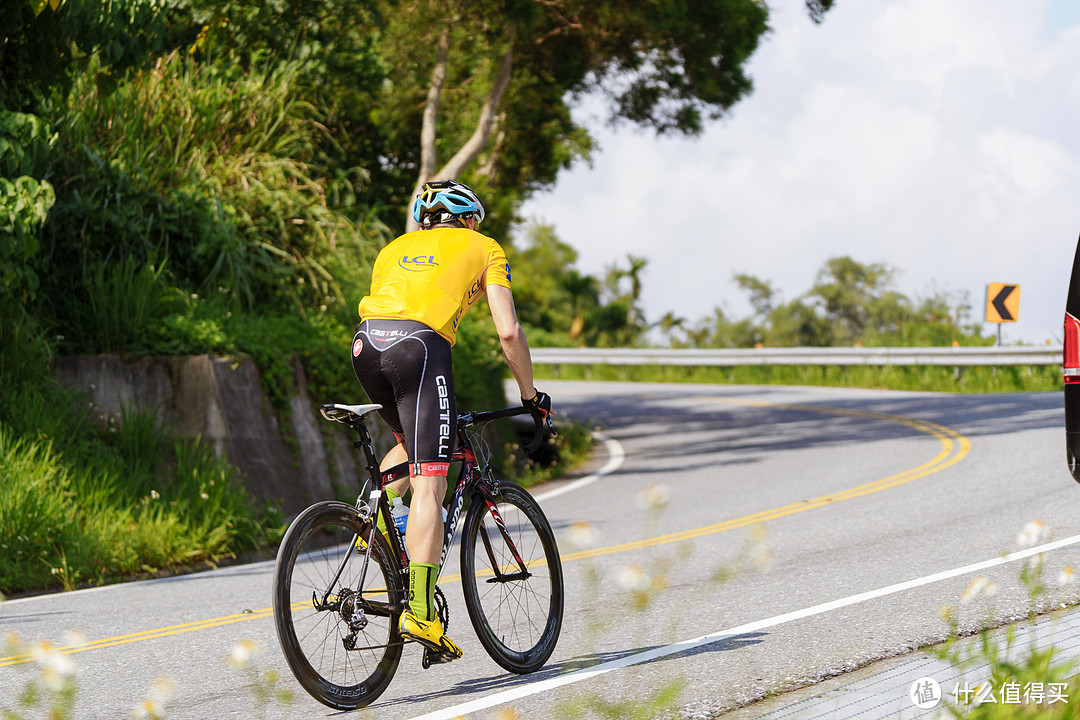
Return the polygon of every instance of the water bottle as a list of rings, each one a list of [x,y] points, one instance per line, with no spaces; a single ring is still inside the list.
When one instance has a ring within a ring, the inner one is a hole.
[[[404,535],[406,531],[409,510],[408,506],[404,505],[400,498],[394,498],[392,503],[391,514],[395,525],[400,533]]]
[[[394,523],[398,530],[403,535],[406,533],[409,509],[409,507],[403,504],[401,498],[394,498],[392,502],[391,513]],[[447,518],[447,510],[442,507],[442,514],[444,525]]]

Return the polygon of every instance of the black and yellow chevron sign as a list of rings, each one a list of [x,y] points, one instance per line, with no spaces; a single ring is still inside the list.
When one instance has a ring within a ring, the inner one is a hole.
[[[1017,284],[991,283],[987,285],[986,321],[995,323],[1014,322],[1018,321],[1019,309],[1020,286]]]

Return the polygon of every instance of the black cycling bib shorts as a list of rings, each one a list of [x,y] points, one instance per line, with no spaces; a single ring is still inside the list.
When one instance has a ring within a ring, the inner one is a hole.
[[[429,327],[417,321],[392,319],[369,319],[361,322],[352,342],[352,361],[355,374],[371,401],[383,405],[378,413],[404,444],[411,464],[410,469],[412,475],[446,475],[455,443],[457,416],[454,394],[450,342]]]

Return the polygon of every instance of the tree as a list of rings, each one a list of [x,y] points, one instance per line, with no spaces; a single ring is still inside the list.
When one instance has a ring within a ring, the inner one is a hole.
[[[672,311],[667,311],[654,326],[660,329],[661,333],[667,340],[669,345],[673,347],[684,347],[686,343],[687,332],[685,319],[677,315]],[[685,338],[681,340],[675,336],[675,332],[680,331]]]
[[[770,330],[766,340],[768,345],[778,347],[822,347],[834,345],[835,335],[833,325],[817,311],[815,307],[802,299],[797,299],[774,308],[770,316]]]
[[[829,259],[818,273],[816,283],[808,295],[812,298],[817,298],[822,304],[825,317],[834,327],[834,341],[844,344],[857,341],[868,328],[872,328],[874,317],[873,307],[875,302],[883,303],[882,294],[891,286],[894,271],[881,264],[863,264],[845,256]],[[881,307],[878,313],[878,319],[886,316]]]
[[[953,343],[984,344],[980,325],[971,321],[971,304],[967,292],[954,293],[935,288],[928,297],[914,301],[891,287],[896,270],[882,264],[863,264],[847,256],[828,259],[818,273],[815,285],[810,291],[790,302],[781,302],[771,282],[743,274],[735,274],[736,285],[749,292],[754,311],[751,317],[732,321],[718,308],[685,331],[686,343],[693,347],[750,347],[759,342],[775,347],[818,347],[855,344],[886,346],[939,346]],[[671,332],[678,325],[674,315],[670,313],[658,324],[672,345],[680,345]]]
[[[598,295],[583,287],[579,277],[573,268],[578,258],[577,250],[558,239],[552,226],[534,223],[526,231],[526,248],[518,251],[512,246],[507,247],[511,268],[515,299],[519,318],[526,326],[543,329],[548,332],[569,332],[576,316],[584,311],[583,305],[595,306],[598,302]]]
[[[380,46],[392,79],[381,122],[385,131],[420,140],[416,150],[391,159],[415,170],[414,190],[433,177],[462,177],[473,184],[521,194],[554,181],[557,170],[589,152],[589,140],[569,117],[567,102],[592,90],[609,98],[611,120],[624,120],[659,132],[699,133],[705,117],[718,119],[753,88],[744,67],[767,28],[768,8],[756,0],[679,0],[663,3],[644,3],[628,0],[414,0],[395,5]],[[816,0],[806,3],[812,18],[818,22],[832,0]],[[405,226],[414,227],[410,213]]]
[[[613,265],[608,268],[605,283],[605,292],[608,304],[625,308],[628,338],[635,340],[646,332],[648,327],[643,311],[640,306],[640,299],[643,286],[642,275],[648,264],[648,258],[632,255],[627,255],[628,265],[625,269]],[[623,290],[624,280],[628,281],[628,288]]]
[[[526,247],[521,250],[507,246],[513,277],[515,300],[519,318],[529,330],[531,340],[535,330],[543,331],[535,336],[550,344],[585,344],[593,346],[618,346],[634,344],[647,329],[639,303],[642,286],[642,273],[648,263],[644,258],[628,256],[629,267],[625,269],[615,266],[609,268],[604,282],[575,269],[578,256],[576,250],[559,240],[551,225],[533,224],[526,229]]]
[[[95,0],[6,0],[0,30],[0,108],[21,112],[39,113],[51,94],[58,90],[64,94],[70,88],[74,72],[91,57],[95,57],[97,80],[103,87],[115,84],[117,77],[129,67],[148,65],[152,59],[194,37],[194,31],[189,23],[170,24],[170,11],[158,0],[115,0],[105,3]]]

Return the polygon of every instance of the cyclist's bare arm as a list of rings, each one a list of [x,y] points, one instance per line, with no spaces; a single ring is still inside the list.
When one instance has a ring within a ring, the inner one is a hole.
[[[512,293],[509,288],[492,284],[487,287],[488,303],[506,361],[518,385],[521,399],[529,399],[536,395],[534,384],[530,349],[524,332],[518,321]]]

